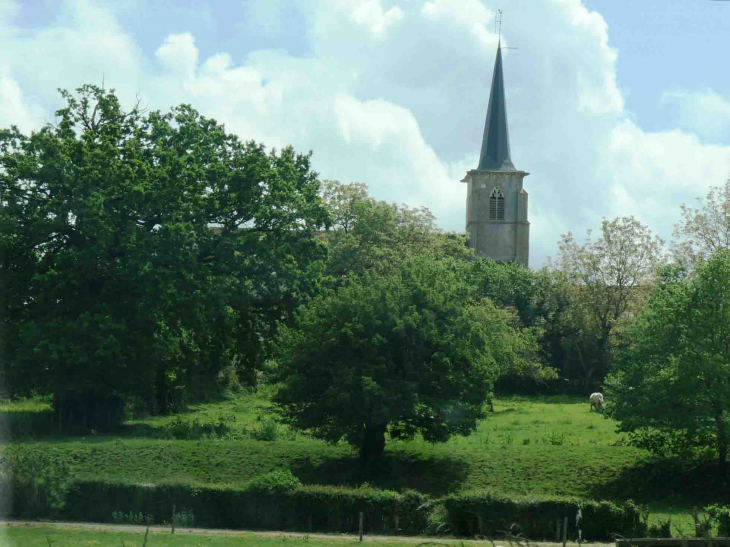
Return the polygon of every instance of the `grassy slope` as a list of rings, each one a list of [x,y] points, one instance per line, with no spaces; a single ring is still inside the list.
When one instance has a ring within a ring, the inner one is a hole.
[[[495,412],[479,425],[478,431],[466,438],[459,437],[439,446],[420,441],[389,442],[383,467],[377,475],[366,478],[375,487],[397,489],[412,487],[435,496],[466,489],[488,487],[515,494],[561,494],[602,499],[636,499],[650,504],[655,511],[669,514],[690,506],[682,476],[675,475],[676,481],[666,481],[644,451],[622,445],[613,423],[590,411],[586,400],[568,397],[515,397],[499,400]],[[355,453],[345,444],[332,446],[280,427],[277,441],[262,441],[251,438],[250,432],[260,428],[270,412],[270,402],[261,394],[192,407],[181,419],[214,422],[222,416],[234,416],[233,433],[228,439],[189,441],[150,438],[178,417],[164,417],[128,422],[123,433],[116,436],[68,436],[35,434],[13,443],[22,449],[52,451],[64,457],[77,477],[123,478],[144,482],[181,479],[207,483],[241,483],[268,471],[289,468],[305,483],[358,485],[361,481]],[[48,406],[38,400],[0,406],[0,413],[15,431],[48,431]]]

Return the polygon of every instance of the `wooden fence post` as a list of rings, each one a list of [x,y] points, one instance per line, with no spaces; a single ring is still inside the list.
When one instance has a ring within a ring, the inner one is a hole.
[[[566,547],[567,529],[567,525],[568,521],[567,517],[564,518],[563,529],[563,547]]]
[[[560,537],[561,525],[559,517],[557,520],[556,518],[556,542],[558,542],[560,541]]]
[[[175,504],[173,504],[172,513],[172,532],[170,533],[174,534],[175,528]]]
[[[359,512],[359,541],[362,542],[363,540],[363,524],[364,516],[363,512]]]
[[[399,529],[399,515],[396,513],[394,520],[395,520],[395,533],[397,536]]]
[[[312,529],[312,519],[311,515],[307,517],[308,527],[308,531],[311,535]]]

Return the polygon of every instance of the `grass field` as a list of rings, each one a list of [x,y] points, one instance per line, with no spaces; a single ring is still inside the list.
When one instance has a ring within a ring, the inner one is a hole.
[[[457,437],[442,445],[432,445],[420,439],[388,442],[383,466],[366,480],[374,487],[399,490],[410,487],[434,496],[476,488],[491,488],[510,494],[557,494],[599,499],[623,500],[630,498],[650,506],[654,519],[673,515],[674,522],[689,530],[689,508],[722,499],[728,485],[717,485],[701,466],[690,470],[671,460],[654,461],[645,451],[624,445],[625,438],[615,432],[615,424],[590,410],[586,399],[562,396],[541,397],[510,397],[497,400],[496,408],[470,437]],[[0,405],[0,418],[14,438],[11,444],[19,451],[41,451],[55,454],[67,462],[73,476],[83,478],[129,479],[143,483],[182,480],[204,483],[242,483],[266,472],[289,468],[304,484],[361,485],[357,454],[345,443],[332,446],[274,423],[266,389],[259,393],[194,406],[180,416],[129,421],[117,435],[60,435],[51,423],[48,403],[38,399]],[[166,435],[186,435],[196,419],[202,424],[225,423],[225,433],[220,437],[183,440],[162,438]]]
[[[368,545],[380,547],[414,547],[429,540],[425,539],[418,541],[409,540],[397,541],[370,540],[365,536],[362,544],[353,536],[340,536],[324,537],[320,535],[313,536],[289,535],[266,536],[248,533],[244,534],[227,533],[226,535],[193,534],[178,531],[174,536],[168,532],[150,531],[147,541],[147,547],[323,547],[327,546],[342,547],[349,545]],[[50,526],[36,527],[13,526],[0,529],[0,546],[48,547],[50,542],[51,547],[94,546],[98,547],[111,546],[142,547],[144,539],[144,532],[125,532],[59,528]],[[493,547],[492,543],[475,541],[461,542],[454,541],[438,543],[444,547]],[[541,544],[542,547],[551,547],[552,544]],[[572,547],[577,544],[567,543]]]

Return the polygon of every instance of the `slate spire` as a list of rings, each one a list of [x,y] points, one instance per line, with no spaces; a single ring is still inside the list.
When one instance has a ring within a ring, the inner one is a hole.
[[[509,142],[502,64],[501,45],[500,40],[497,51],[485,125],[478,170],[491,170],[512,171],[516,170],[511,160]]]

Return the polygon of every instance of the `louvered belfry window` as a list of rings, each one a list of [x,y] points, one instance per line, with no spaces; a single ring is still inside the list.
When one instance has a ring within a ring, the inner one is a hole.
[[[491,193],[490,198],[490,220],[504,220],[504,196],[499,187],[495,187]]]

